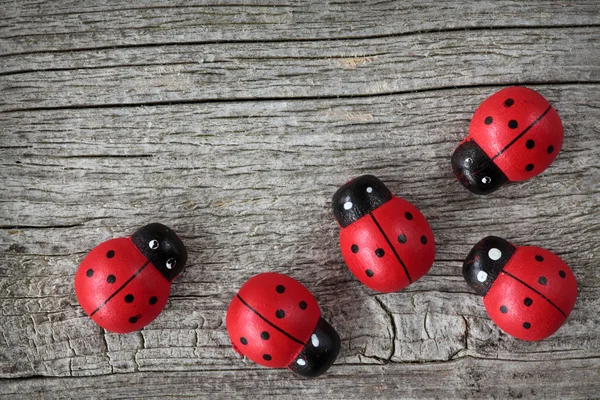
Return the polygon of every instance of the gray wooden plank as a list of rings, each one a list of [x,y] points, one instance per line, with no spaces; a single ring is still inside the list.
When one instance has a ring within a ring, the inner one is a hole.
[[[537,179],[503,188],[497,195],[484,198],[469,194],[454,180],[449,167],[449,154],[465,133],[471,112],[495,87],[468,88],[351,99],[209,103],[170,106],[99,108],[0,113],[5,135],[0,147],[2,208],[0,281],[2,334],[0,368],[3,377],[92,375],[144,371],[237,371],[236,376],[257,367],[239,359],[230,348],[224,322],[226,306],[240,285],[255,273],[272,270],[292,275],[307,285],[316,295],[326,316],[343,337],[340,369],[354,365],[445,362],[471,357],[534,365],[543,362],[590,358],[594,364],[600,360],[600,337],[597,332],[600,272],[594,267],[600,217],[598,211],[598,124],[599,116],[597,84],[534,86],[555,105],[565,124],[566,140],[561,156]],[[153,220],[165,221],[179,232],[190,250],[190,264],[174,284],[168,308],[144,331],[127,335],[106,334],[86,317],[77,304],[72,288],[73,273],[87,249],[106,239],[129,234],[136,227]],[[418,205],[429,219],[436,237],[438,256],[430,274],[398,294],[377,295],[359,284],[344,266],[337,245],[337,228],[328,206],[335,187],[354,175],[373,172],[390,184],[391,190]],[[461,261],[475,242],[488,234],[498,234],[520,244],[535,244],[554,250],[572,266],[580,284],[579,300],[568,322],[553,337],[536,344],[509,339],[491,323],[482,306],[460,277]]]
[[[350,365],[342,368],[334,365],[326,377],[313,380],[290,379],[288,372],[253,368],[235,373],[216,370],[125,374],[79,378],[34,378],[26,381],[10,380],[0,386],[0,396],[9,400],[16,397],[49,399],[70,398],[75,393],[82,398],[109,398],[113,399],[132,398],[156,399],[161,398],[207,398],[215,399],[262,398],[318,398],[346,399],[383,398],[439,399],[460,398],[494,399],[503,398],[557,398],[590,399],[597,398],[600,388],[597,377],[600,372],[599,364],[593,360],[546,361],[531,363],[466,358],[457,361],[442,363],[414,363],[377,366]]]
[[[474,2],[313,1],[271,4],[252,1],[109,1],[1,1],[0,12],[0,342],[0,398],[258,397],[385,398],[598,398],[600,368],[600,273],[596,266],[600,226],[599,47],[600,10],[596,1]],[[158,319],[141,331],[123,336],[105,332],[88,319],[77,304],[72,285],[76,267],[90,247],[155,220],[169,224],[182,236],[191,253],[188,267],[173,285],[171,300]],[[417,205],[429,219],[436,237],[437,257],[430,274],[399,293],[377,295],[357,282],[344,265],[337,246],[338,229],[329,210],[331,194],[347,179],[367,172],[380,176],[394,192]],[[315,381],[299,380],[286,371],[267,370],[239,357],[231,348],[224,324],[226,307],[239,286],[253,274],[265,271],[288,273],[315,293],[323,312],[342,337],[341,356],[328,374]],[[501,87],[522,82],[544,94],[558,110],[565,127],[565,145],[551,168],[529,182],[511,185],[485,199],[468,193],[453,179],[448,156],[466,133],[472,112],[483,99]],[[535,244],[556,252],[572,267],[579,282],[579,298],[571,316],[555,336],[538,343],[518,342],[499,331],[460,275],[462,260],[474,243],[488,233],[503,236],[518,244]]]
[[[252,0],[203,1],[169,1],[153,0],[137,4],[127,1],[79,1],[67,0],[48,2],[36,0],[4,1],[1,8],[0,54],[8,54],[124,46],[235,41],[253,42],[272,41],[322,40],[397,35],[421,31],[476,29],[496,27],[566,26],[600,25],[599,6],[594,0],[572,2],[550,1],[520,2],[510,1],[479,2],[475,1],[428,1],[345,0],[324,2],[317,0],[298,2],[268,2]]]
[[[521,29],[504,32],[492,30],[418,34],[408,37],[342,41],[283,43],[208,44],[177,47],[168,46],[145,48],[109,49],[70,53],[49,53],[3,58],[0,86],[4,88],[0,111],[47,108],[104,106],[121,104],[138,105],[185,102],[304,98],[350,96],[366,96],[467,86],[551,83],[600,82],[598,27]]]

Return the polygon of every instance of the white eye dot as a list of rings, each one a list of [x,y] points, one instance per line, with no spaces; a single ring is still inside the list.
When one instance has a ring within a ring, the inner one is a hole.
[[[491,178],[487,176],[483,177],[481,181],[483,182],[481,183],[488,184],[491,182]]]
[[[169,270],[175,267],[176,263],[176,261],[173,257],[166,262],[166,266]]]
[[[158,248],[159,246],[159,242],[156,240],[152,240],[148,243],[149,247],[149,248],[153,249],[153,250]]]
[[[469,157],[465,159],[465,163],[467,164],[471,164],[473,161],[471,157]]]
[[[485,282],[487,278],[488,274],[486,272],[482,271],[480,271],[477,276],[478,281],[481,282]]]
[[[366,191],[368,192],[366,193],[372,193],[373,190],[372,187],[367,187]]]
[[[305,360],[300,358],[301,359],[299,359],[296,361],[298,365],[303,366],[307,365],[306,364],[306,361]]]
[[[353,206],[352,202],[349,201],[344,203],[344,209],[346,210],[350,210],[352,207]]]
[[[319,339],[316,334],[312,334],[311,337],[311,342],[312,344],[315,348],[319,346]]]
[[[493,248],[489,250],[488,255],[489,258],[495,261],[501,258],[502,254],[500,250],[496,248]]]

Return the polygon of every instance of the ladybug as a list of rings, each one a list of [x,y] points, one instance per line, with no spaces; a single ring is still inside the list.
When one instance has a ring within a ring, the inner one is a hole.
[[[574,306],[577,295],[577,283],[574,275],[568,265],[554,253],[538,247],[528,246],[517,247],[502,238],[490,236],[483,239],[475,245],[465,260],[462,271],[465,280],[479,295],[483,296],[483,302],[487,312],[493,321],[506,333],[521,340],[538,341],[548,337],[558,330],[568,317]]]
[[[371,175],[365,175],[354,179],[339,188],[333,197],[332,203],[333,213],[340,227],[340,246],[343,257],[350,270],[364,284],[377,292],[394,292],[402,289],[426,274],[432,266],[435,256],[435,245],[433,233],[426,219],[416,207],[407,201],[393,195],[387,187],[377,178]]]
[[[500,90],[484,101],[475,112],[471,121],[468,135],[455,150],[451,159],[453,171],[459,181],[471,192],[484,195],[491,193],[506,183],[527,180],[541,173],[553,162],[562,147],[563,139],[563,126],[560,118],[555,110],[544,97],[535,91],[524,87],[515,86]]]
[[[75,275],[75,291],[80,305],[93,321],[106,330],[118,333],[128,333],[141,329],[155,319],[166,305],[169,295],[171,282],[183,269],[187,260],[187,251],[181,240],[170,228],[158,223],[152,223],[139,229],[129,238],[117,238],[106,241],[93,248],[82,261]]]
[[[300,376],[311,378],[323,374],[333,363],[337,357],[340,347],[340,337],[329,323],[322,318],[318,304],[309,290],[293,278],[277,273],[262,273],[250,278],[241,288],[229,305],[226,318],[226,326],[234,349],[256,363],[267,367],[278,368],[286,367]]]

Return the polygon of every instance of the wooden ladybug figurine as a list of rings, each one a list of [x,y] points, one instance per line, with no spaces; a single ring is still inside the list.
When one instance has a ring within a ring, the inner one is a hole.
[[[316,377],[327,371],[337,357],[340,347],[340,338],[330,324],[322,318],[318,304],[312,294],[299,282],[285,275],[274,273],[262,273],[251,278],[243,285],[232,301],[227,311],[226,325],[233,346],[236,351],[258,364],[273,368],[286,367],[302,377]]]
[[[364,175],[350,181],[338,189],[332,200],[333,214],[341,227],[340,236],[340,246],[343,257],[350,270],[364,284],[375,291],[384,292],[394,292],[402,289],[426,274],[432,266],[435,256],[435,245],[433,233],[426,219],[416,207],[407,201],[394,196],[386,186],[377,178],[371,175]]]
[[[562,146],[563,140],[563,128],[560,118],[555,110],[543,96],[531,89],[516,86],[500,90],[484,101],[475,112],[471,122],[468,135],[454,151],[451,161],[454,173],[459,181],[472,192],[478,194],[490,194],[506,183],[527,180],[541,173],[553,162]]]
[[[555,254],[542,248],[529,246],[517,247],[502,238],[490,236],[483,239],[475,245],[465,260],[463,267],[463,275],[466,281],[478,294],[483,296],[483,303],[491,319],[504,331],[510,335],[522,340],[537,341],[544,339],[556,332],[565,321],[574,307],[577,295],[577,282],[569,266]]]
[[[75,277],[75,290],[80,305],[93,321],[106,330],[118,333],[127,333],[141,329],[155,319],[166,305],[170,291],[170,283],[183,269],[187,260],[187,251],[181,240],[170,228],[158,223],[153,223],[138,229],[130,238],[117,238],[101,243],[89,252],[80,264]]]

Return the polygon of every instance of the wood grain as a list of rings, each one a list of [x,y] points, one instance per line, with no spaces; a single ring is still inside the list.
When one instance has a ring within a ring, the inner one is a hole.
[[[565,3],[560,1],[517,2],[513,1],[482,2],[434,1],[349,0],[329,1],[309,0],[301,2],[284,1],[272,2],[252,0],[212,0],[172,1],[150,0],[138,4],[123,0],[78,1],[66,0],[47,2],[36,0],[4,0],[2,6],[2,32],[0,36],[0,54],[7,54],[94,49],[109,47],[123,47],[168,44],[231,42],[327,41],[333,38],[354,39],[368,37],[403,35],[421,31],[438,31],[476,29],[487,29],[491,27],[568,26],[600,25],[597,2],[590,0]]]
[[[126,385],[121,374],[94,377],[45,379],[35,378],[28,380],[25,387],[19,385],[18,381],[12,381],[0,388],[0,396],[13,399],[15,395],[35,396],[50,399],[72,397],[75,392],[82,398],[145,398],[149,399],[168,398],[196,398],[210,392],[210,398],[219,399],[242,398],[244,392],[253,397],[283,398],[314,397],[357,399],[372,398],[480,398],[485,399],[508,398],[554,398],[558,395],[571,398],[596,398],[600,387],[597,379],[597,364],[592,360],[565,360],[560,362],[510,363],[499,361],[470,358],[443,363],[393,364],[366,368],[362,365],[349,365],[342,368],[333,366],[326,379],[291,381],[288,371],[242,370],[235,373],[217,370],[127,374]],[[536,385],[531,384],[532,380],[536,380]]]
[[[441,3],[339,2],[294,4],[145,2],[138,6],[129,3],[24,1],[3,3],[0,31],[0,294],[0,389],[2,398],[118,398],[189,397],[238,398],[253,396],[348,398],[490,398],[523,397],[598,398],[600,367],[600,273],[597,267],[600,227],[600,77],[598,3],[514,2]],[[161,221],[179,232],[189,251],[189,265],[174,283],[167,309],[151,324],[136,334],[118,335],[103,331],[84,315],[73,293],[73,274],[86,252],[101,241],[126,234],[151,221]],[[417,205],[432,225],[437,247],[436,262],[428,275],[399,293],[380,295],[360,285],[344,265],[337,244],[338,228],[330,211],[330,199],[338,186],[363,172],[378,175],[397,194]],[[314,381],[297,379],[288,372],[263,369],[232,351],[224,324],[227,303],[247,278],[264,270],[285,273],[303,282],[316,295],[324,315],[343,338],[340,358],[328,374]],[[448,157],[466,133],[472,113],[481,101],[501,87],[522,83],[540,92],[555,106],[565,126],[565,145],[552,167],[533,180],[508,186],[486,198],[470,194],[453,179]],[[539,343],[520,342],[505,335],[490,321],[479,298],[467,287],[460,273],[462,261],[474,243],[491,233],[521,244],[539,245],[557,253],[571,266],[579,282],[579,298],[567,323],[553,336]]]
[[[186,46],[183,53],[180,47],[160,46],[151,48],[109,49],[87,52],[38,54],[3,58],[3,66],[9,72],[0,78],[0,82],[9,88],[0,109],[5,111],[124,105],[148,105],[216,101],[246,101],[305,98],[331,98],[393,94],[458,87],[554,82],[559,83],[600,83],[600,51],[597,27],[579,28],[529,29],[474,32],[466,31],[445,33],[441,39],[438,33],[417,34],[409,37],[349,41],[303,42],[291,46],[287,43],[210,44]],[[24,59],[30,67],[23,71],[21,66]],[[45,85],[35,84],[43,80]]]

